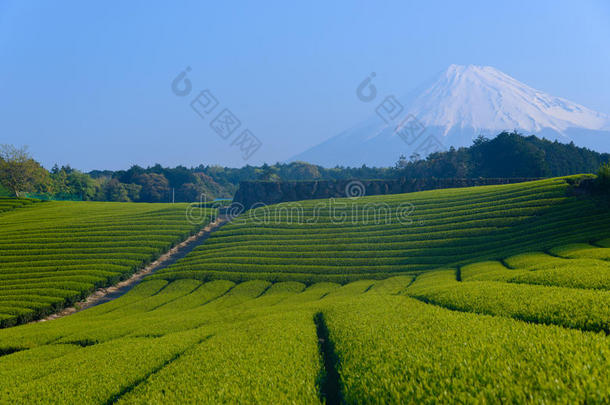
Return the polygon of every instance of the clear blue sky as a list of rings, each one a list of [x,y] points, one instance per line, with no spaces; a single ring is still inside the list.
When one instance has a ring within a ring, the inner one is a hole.
[[[283,160],[334,135],[371,114],[371,106],[356,99],[355,88],[365,76],[374,70],[380,91],[403,94],[452,63],[491,65],[531,86],[610,114],[610,2],[606,1],[436,1],[391,2],[369,1],[246,2],[126,1],[0,1],[0,143],[28,145],[33,155],[49,168],[53,163],[68,164],[83,170],[128,168],[131,164],[197,165],[202,164],[244,165],[239,149],[219,137],[208,125],[211,117],[201,120],[189,106],[190,97],[176,97],[169,88],[174,77],[188,65],[194,93],[208,88],[218,99],[220,108],[229,108],[264,144],[246,163],[257,164]]]

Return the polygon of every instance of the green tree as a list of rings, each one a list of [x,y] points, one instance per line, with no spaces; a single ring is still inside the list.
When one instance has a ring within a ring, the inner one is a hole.
[[[140,195],[142,188],[142,186],[132,183],[128,183],[130,184],[122,184],[125,189],[127,193],[128,199],[132,201],[139,201],[140,199]]]
[[[597,174],[596,183],[601,192],[610,193],[610,162],[602,165],[599,169]]]
[[[68,188],[70,193],[81,197],[81,199],[86,200],[91,200],[94,198],[96,189],[95,185],[95,181],[88,175],[77,170],[72,170],[67,176],[67,180]]]
[[[68,179],[68,175],[66,171],[62,166],[61,170],[57,165],[54,165],[50,172],[51,182],[51,188],[52,192],[56,195],[61,194],[69,194],[70,192],[67,179]]]
[[[125,187],[125,184],[121,183],[116,179],[112,179],[104,184],[103,189],[103,195],[105,200],[107,201],[130,202],[128,191]]]
[[[0,145],[0,183],[10,190],[18,198],[21,192],[33,191],[45,185],[48,181],[48,172],[28,154],[26,147],[18,148],[11,145]]]
[[[280,179],[277,173],[277,169],[273,166],[269,166],[269,165],[265,163],[261,168],[260,171],[259,180],[264,181],[279,181]]]
[[[170,195],[170,191],[169,182],[163,174],[153,173],[145,173],[135,177],[134,182],[142,187],[140,194],[140,200],[144,202],[167,202]]]
[[[401,169],[405,168],[408,164],[408,161],[405,155],[403,154],[402,153],[399,157],[398,161],[396,162],[395,167],[397,169]]]

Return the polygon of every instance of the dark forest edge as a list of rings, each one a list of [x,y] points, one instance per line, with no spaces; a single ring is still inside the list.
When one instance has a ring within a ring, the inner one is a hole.
[[[428,178],[444,179],[455,178],[533,178],[554,177],[582,173],[605,173],[608,179],[610,154],[597,152],[574,145],[513,133],[503,132],[493,139],[478,137],[471,146],[431,154],[425,158],[415,155],[408,157],[400,156],[394,167],[383,168],[362,166],[357,168],[341,167],[327,168],[303,162],[267,164],[258,167],[247,165],[241,168],[233,168],[205,165],[189,168],[182,166],[167,168],[159,164],[145,168],[135,165],[126,171],[94,170],[86,174],[69,166],[54,166],[49,172],[29,155],[26,150],[4,145],[0,148],[0,195],[15,195],[42,198],[42,199],[141,202],[198,202],[203,194],[208,201],[218,198],[232,198],[241,181],[297,181],[320,180]]]

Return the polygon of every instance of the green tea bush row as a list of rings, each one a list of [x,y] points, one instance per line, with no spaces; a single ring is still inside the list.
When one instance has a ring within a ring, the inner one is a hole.
[[[605,403],[610,397],[610,349],[604,336],[542,325],[530,325],[510,319],[455,312],[398,296],[365,294],[360,298],[330,306],[324,313],[337,356],[340,379],[340,392],[345,403],[509,403]]]
[[[407,290],[407,294],[420,300],[454,310],[510,317],[529,322],[560,325],[566,327],[592,331],[610,333],[610,291],[601,291],[523,284],[518,284],[489,281],[479,281],[459,282],[455,280],[455,270],[440,270],[419,277]]]
[[[94,290],[118,282],[152,261],[164,252],[205,225],[205,220],[200,224],[189,223],[186,219],[186,204],[134,204],[78,202],[46,202],[39,204],[30,204],[27,209],[13,210],[0,214],[0,220],[3,224],[0,230],[0,302],[11,302],[15,308],[24,307],[24,314],[6,310],[0,312],[3,318],[0,327],[33,320],[71,304]],[[32,300],[32,304],[13,298],[17,296],[42,296],[43,300]]]
[[[378,278],[372,274],[399,274],[424,271],[446,266],[460,266],[483,260],[500,260],[519,252],[552,248],[557,245],[586,240],[600,240],[607,237],[610,226],[610,214],[588,199],[566,195],[569,186],[563,177],[515,185],[443,190],[387,196],[374,196],[357,199],[336,199],[346,208],[337,208],[340,214],[350,215],[351,205],[360,207],[369,204],[386,204],[391,207],[407,202],[415,205],[411,223],[387,223],[373,224],[360,222],[332,223],[329,208],[316,209],[317,205],[330,201],[322,200],[287,203],[250,211],[214,233],[209,239],[179,262],[161,271],[158,276],[170,279],[194,277],[200,279],[221,275],[233,281],[252,279],[254,273],[273,281],[284,280],[291,274],[295,281],[308,282],[303,276],[310,272],[318,282],[321,275],[334,276],[328,281],[336,281],[335,275],[344,274],[347,281],[353,280],[352,275]],[[315,222],[300,224],[290,220],[291,208],[302,204],[304,215],[317,215]],[[266,209],[274,219],[269,223],[257,223],[256,215]]]
[[[413,276],[393,277],[378,281],[359,280],[343,286],[324,282],[306,287],[297,282],[248,281],[237,285],[226,280],[203,283],[193,280],[166,281],[160,279],[146,280],[120,299],[56,321],[21,326],[0,331],[0,352],[18,351],[0,357],[0,401],[73,403],[85,399],[88,403],[223,402],[257,402],[320,403],[326,398],[323,390],[327,366],[338,371],[339,394],[344,403],[525,402],[605,403],[610,397],[610,350],[603,335],[549,325],[533,325],[506,317],[457,312],[421,302],[402,295],[423,282],[434,286],[475,285],[479,282],[457,282],[455,269],[422,273],[412,285]],[[316,314],[321,313],[335,357],[322,359]]]

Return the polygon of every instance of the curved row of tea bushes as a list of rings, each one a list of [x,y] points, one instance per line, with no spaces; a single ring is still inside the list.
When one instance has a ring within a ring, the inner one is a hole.
[[[187,204],[145,204],[78,202],[46,202],[26,205],[0,214],[0,327],[5,327],[33,320],[54,312],[81,299],[96,289],[114,284],[151,262],[174,245],[197,231],[208,222],[190,223],[186,217]],[[214,210],[206,210],[206,215],[211,215]]]
[[[272,281],[297,281],[307,283],[326,281],[343,283],[363,278],[385,278],[392,275],[414,274],[444,266],[456,266],[484,260],[498,260],[519,252],[546,249],[563,244],[607,238],[610,231],[610,212],[592,198],[572,195],[566,177],[517,184],[427,191],[407,194],[364,197],[355,199],[313,200],[262,207],[251,210],[216,232],[202,245],[178,262],[155,275],[164,279],[194,278],[202,280],[229,279],[238,282],[257,278]]]
[[[405,295],[424,280],[440,286],[445,283],[474,284],[479,282],[457,282],[455,270],[428,272],[414,282],[411,276],[395,277],[380,281],[361,280],[347,284],[319,283],[308,286],[297,282],[270,283],[259,279],[238,284],[229,281],[147,280],[119,299],[58,320],[0,330],[0,402],[109,403],[161,403],[184,402],[211,403],[253,402],[260,403],[323,403],[334,397],[345,403],[521,402],[552,403],[604,403],[610,399],[610,347],[605,335],[541,324],[535,325],[508,317],[459,312],[421,302]]]
[[[29,205],[41,201],[34,199],[20,198],[0,197],[0,213],[12,210],[16,208],[24,207]]]

